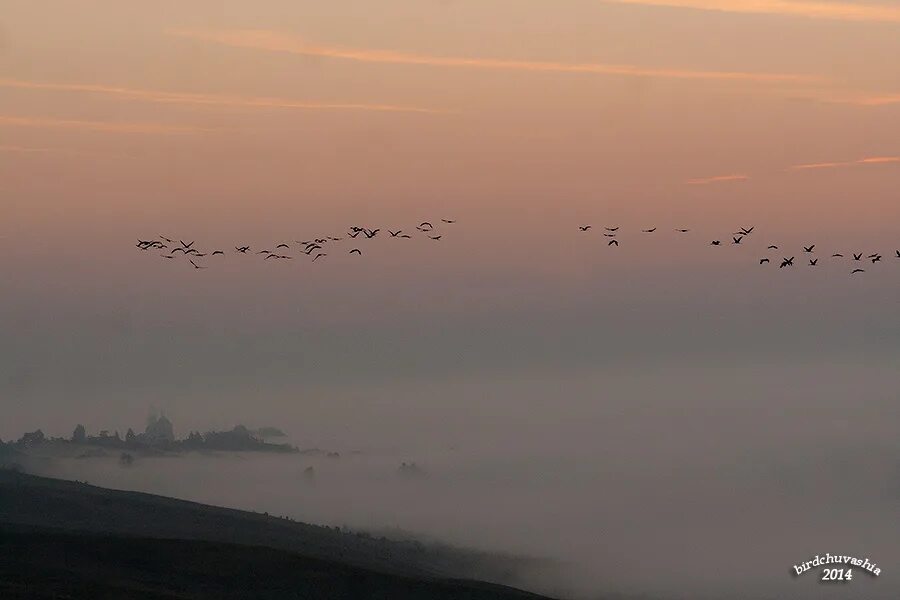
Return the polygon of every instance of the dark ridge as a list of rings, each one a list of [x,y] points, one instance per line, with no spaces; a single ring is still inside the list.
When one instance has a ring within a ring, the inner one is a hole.
[[[318,526],[262,514],[212,506],[143,493],[105,489],[78,482],[39,477],[10,470],[0,470],[0,525],[8,528],[52,529],[60,535],[67,533],[96,536],[125,536],[144,539],[215,542],[221,544],[265,547],[297,554],[304,557],[397,576],[430,579],[478,579],[520,586],[524,569],[544,564],[539,561],[466,550],[415,541],[396,541],[324,526]]]
[[[171,540],[54,532],[35,529],[28,531],[0,525],[0,597],[8,600],[66,598],[74,599],[209,600],[249,598],[265,600],[297,599],[332,600],[355,598],[394,600],[437,600],[448,599],[491,600],[538,599],[542,597],[509,588],[472,581],[420,579],[371,571],[337,562],[311,558],[277,549],[195,540]]]

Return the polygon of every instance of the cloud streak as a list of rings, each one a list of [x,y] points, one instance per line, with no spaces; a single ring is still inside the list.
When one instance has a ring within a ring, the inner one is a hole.
[[[685,183],[688,185],[706,185],[714,183],[730,182],[745,181],[750,179],[749,175],[737,174],[732,174],[730,175],[724,175],[702,178],[689,179]]]
[[[445,113],[450,111],[417,107],[383,104],[347,103],[326,103],[308,102],[269,97],[247,97],[164,91],[94,84],[38,82],[23,80],[0,78],[0,87],[21,89],[66,92],[87,93],[114,96],[131,100],[189,105],[269,109],[323,110],[349,110],[387,112]]]
[[[875,157],[868,157],[852,161],[831,162],[813,163],[794,165],[788,168],[789,171],[819,170],[849,167],[859,165],[885,164],[900,163],[900,156],[879,156]]]
[[[643,67],[638,66],[595,63],[568,63],[548,61],[535,61],[433,56],[386,50],[352,48],[311,44],[296,36],[268,30],[206,30],[172,29],[166,32],[175,36],[233,47],[371,63],[471,69],[537,72],[576,73],[693,80],[717,80],[764,83],[799,83],[822,82],[823,78],[808,75],[730,71],[713,71]]]
[[[61,119],[38,117],[0,116],[0,126],[43,128],[81,130],[111,133],[160,134],[189,134],[213,131],[208,129],[170,125],[155,123],[121,122],[113,122]]]
[[[604,0],[610,3],[633,5],[690,9],[719,12],[747,14],[759,14],[842,21],[865,22],[900,23],[900,7],[885,5],[796,0],[619,0]]]

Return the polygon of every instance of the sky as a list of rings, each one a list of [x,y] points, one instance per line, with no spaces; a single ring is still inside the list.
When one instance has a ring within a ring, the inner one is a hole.
[[[177,430],[279,423],[310,444],[426,453],[439,447],[514,448],[520,460],[552,447],[554,457],[606,452],[605,435],[627,465],[628,443],[642,446],[632,464],[649,490],[663,485],[672,459],[686,468],[707,455],[781,462],[852,446],[870,450],[889,473],[897,435],[884,423],[900,384],[899,260],[900,236],[900,9],[895,2],[756,0],[391,0],[158,2],[5,0],[0,20],[0,392],[0,439],[38,428],[64,436],[80,421],[92,430],[139,426],[152,406],[174,416]],[[231,250],[343,233],[354,224],[384,229],[357,258],[341,246],[322,260],[263,261]],[[227,254],[204,259],[202,271],[134,248],[137,239],[186,239]],[[685,531],[660,529],[620,543],[630,553],[665,547]],[[860,277],[831,253],[877,252],[886,257]],[[418,234],[415,224],[443,219],[440,242]],[[597,488],[635,483],[602,470]],[[641,585],[611,576],[584,589]],[[602,227],[621,227],[619,248],[608,247]],[[801,246],[816,243],[820,264],[810,269]],[[417,234],[402,242],[383,236],[388,227]],[[730,244],[733,231],[756,227],[740,246]],[[793,269],[777,269],[782,255],[799,257]],[[521,540],[507,531],[496,538],[516,548]],[[780,419],[774,439],[757,435]],[[438,518],[403,524],[425,529]],[[598,517],[614,522],[615,506]],[[732,381],[744,388],[730,399]]]

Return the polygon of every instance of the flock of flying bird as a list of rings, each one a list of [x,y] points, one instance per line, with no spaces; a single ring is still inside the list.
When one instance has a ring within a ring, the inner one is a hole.
[[[225,255],[225,250],[202,251],[194,247],[194,241],[187,242],[163,236],[147,240],[139,239],[136,245],[141,251],[157,251],[162,258],[173,259],[180,253],[196,269],[205,269],[209,265],[197,263],[200,259]],[[370,240],[379,235],[382,229],[354,226],[341,236],[326,236],[292,242],[301,248],[300,253],[307,256],[314,262],[329,256],[326,251],[342,240]],[[283,241],[270,249],[253,250],[249,245],[239,245],[234,247],[233,253],[261,255],[263,260],[290,260],[295,257],[290,254],[292,245]],[[424,221],[415,227],[415,235],[439,242],[443,236],[430,221]],[[867,261],[874,265],[882,262],[883,254],[877,253],[853,252],[851,262],[863,264]],[[741,245],[743,241],[754,233],[755,226],[741,228],[731,234],[731,245]],[[603,236],[608,238],[607,245],[618,247],[620,243],[620,226],[603,228]],[[802,247],[802,253],[808,255],[808,267],[815,267],[820,263],[815,244]],[[387,229],[387,233],[391,238],[411,239],[413,234],[398,230]],[[779,269],[793,267],[796,256],[782,257]],[[360,247],[354,247],[347,253],[360,256],[364,253]],[[861,266],[857,266],[849,272],[853,275],[867,271]],[[579,230],[585,234],[592,229],[593,225],[580,225]],[[839,252],[831,254],[832,260],[845,258],[844,254]],[[773,263],[769,257],[759,258],[760,265]],[[677,234],[687,234],[692,230],[684,228],[675,228]],[[440,219],[439,225],[454,224],[456,220]],[[640,230],[644,234],[654,234],[658,227]],[[780,250],[778,245],[769,244],[766,251]],[[721,246],[723,240],[715,239],[708,245]],[[900,250],[895,250],[895,257],[900,260]]]
[[[852,262],[870,261],[873,265],[882,262],[883,255],[877,252],[867,255],[863,252],[853,252],[852,257]],[[742,227],[737,231],[732,233],[731,245],[741,245],[743,240],[754,232],[755,225],[748,228]],[[604,228],[603,236],[609,238],[607,246],[620,246],[618,237],[620,226]],[[794,266],[796,256],[782,257],[779,267],[781,269]],[[808,246],[802,246],[803,254],[816,255],[816,243]],[[812,257],[808,258],[808,267],[817,267],[819,260],[818,256]],[[771,264],[771,258],[763,257],[758,260],[760,265]],[[592,225],[581,225],[578,229],[582,232],[587,232],[592,229]],[[642,233],[649,234],[655,233],[658,228],[654,227],[647,229],[641,229]],[[851,274],[864,273],[865,269],[861,267],[852,268]],[[721,246],[723,242],[717,238],[710,242],[710,246]],[[690,233],[690,229],[677,228],[673,231],[683,234]],[[831,255],[834,260],[844,258],[844,254],[838,252]],[[779,250],[779,246],[774,244],[767,245],[767,250]],[[900,250],[895,250],[895,257],[900,260]]]
[[[187,259],[194,269],[204,269],[209,267],[199,259],[226,255],[225,251],[220,249],[209,251],[202,251],[196,248],[194,241],[187,242],[163,236],[151,239],[138,239],[136,247],[143,251],[156,251],[161,258],[172,260],[180,253],[181,257]],[[301,248],[300,253],[310,257],[312,263],[328,256],[327,250],[341,240],[371,240],[379,235],[381,228],[371,229],[367,227],[353,226],[345,234],[338,236],[331,235],[293,242]],[[286,242],[282,242],[269,249],[252,250],[250,245],[236,245],[231,253],[261,255],[262,260],[291,260],[295,258],[290,253],[292,245]],[[415,227],[416,235],[435,241],[440,241],[443,236],[430,221],[424,221]],[[413,235],[405,232],[401,229],[396,231],[388,229],[387,233],[391,238],[404,239],[412,239]],[[354,247],[347,253],[360,256],[364,253],[360,247]],[[440,224],[452,224],[457,221],[450,219],[441,219]]]

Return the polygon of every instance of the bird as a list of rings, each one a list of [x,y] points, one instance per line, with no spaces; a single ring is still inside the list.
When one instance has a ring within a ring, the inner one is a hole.
[[[245,246],[237,247],[236,245],[235,250],[238,252],[242,253],[246,253],[250,248],[249,246]]]
[[[814,251],[815,245],[815,244],[812,245],[803,247],[804,252],[808,253],[812,253]]]
[[[714,240],[712,241],[711,241],[710,245],[717,246],[721,245],[721,241],[719,240]]]
[[[362,253],[360,249],[356,248],[353,249],[349,251],[349,253],[350,254],[357,253],[355,254],[361,255]]]
[[[676,232],[685,233],[691,231],[688,229],[675,229]]]
[[[160,238],[161,239],[169,243],[174,243],[174,240],[171,239],[165,236],[159,236]]]
[[[161,254],[160,256],[163,258],[167,259],[171,259],[175,258],[171,255]]]
[[[173,254],[176,252],[180,252],[185,253],[185,252],[184,248],[175,248],[171,250],[169,254]]]
[[[751,226],[749,229],[745,228],[741,228],[740,232],[744,235],[750,235],[755,228],[755,226]]]
[[[770,261],[770,259],[766,258],[762,258],[761,260],[760,258],[759,264],[761,265],[765,263],[769,263]]]
[[[618,226],[617,226],[613,228],[607,227],[604,228],[608,231],[613,232],[617,231],[620,227]]]
[[[832,258],[837,257],[843,258],[843,254],[840,253],[836,253],[831,256],[834,257]]]
[[[257,254],[270,254],[272,253],[268,250],[260,250],[262,251],[258,251]]]
[[[809,260],[809,266],[817,266],[817,263],[818,259],[813,259]]]
[[[778,249],[778,246],[776,245],[770,245],[766,248],[769,249]]]
[[[865,270],[861,268],[856,268],[858,269],[854,269],[851,273],[851,275],[857,273],[864,273],[865,271]]]
[[[871,261],[873,264],[877,262],[880,262],[882,257],[880,256],[882,255],[877,255],[871,259]]]
[[[395,232],[390,230],[388,230],[388,231],[392,238],[393,237],[397,237],[400,233],[401,235],[402,230],[399,230]]]
[[[784,258],[779,268],[781,268],[793,266],[793,262],[795,257],[790,257],[792,258]]]
[[[362,231],[361,230],[359,231],[355,231],[352,233],[348,234],[350,237],[355,239]]]
[[[860,261],[862,257],[862,253],[856,254],[855,252],[853,255],[853,260],[856,261]]]
[[[579,226],[579,229],[583,232],[587,231],[593,227],[590,225],[585,225],[583,226]]]
[[[189,261],[193,266],[196,269],[203,269],[207,267],[197,265],[192,259],[189,259]]]
[[[641,230],[646,233],[651,233],[656,231],[658,227],[654,227],[650,229],[647,229]]]
[[[444,223],[451,224],[456,223],[456,220],[445,219],[441,219],[442,222]]]
[[[287,244],[283,243],[276,245],[276,249],[279,248],[284,248],[289,249],[289,247]]]
[[[220,250],[217,250],[211,253],[212,256],[219,255],[224,255],[224,252]]]
[[[314,262],[317,260],[321,257],[327,256],[328,255],[324,253],[320,253],[316,255],[312,262]]]
[[[609,241],[608,246],[616,245],[618,248],[619,244],[618,240],[614,239],[613,239]]]
[[[896,258],[900,259],[900,250],[897,250],[896,253]]]
[[[411,239],[411,235],[407,234],[404,234],[399,236],[399,237],[404,238]]]
[[[433,229],[433,225],[429,222],[423,222],[416,228],[422,231],[429,230]]]
[[[614,238],[618,234],[614,233],[604,233],[603,235],[606,237]]]
[[[743,236],[736,236],[738,237],[733,237],[733,244],[740,244],[742,239],[743,239]]]
[[[194,241],[190,241],[192,242],[186,244],[184,241],[180,240],[179,240],[182,245],[185,249],[193,247]]]
[[[442,236],[443,235],[438,235],[436,236],[428,236],[430,239],[438,241],[441,240]]]

